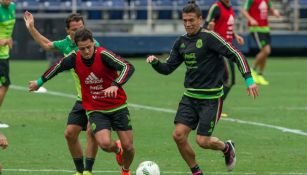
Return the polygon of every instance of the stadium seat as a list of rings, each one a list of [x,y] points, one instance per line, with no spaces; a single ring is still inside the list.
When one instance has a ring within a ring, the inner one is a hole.
[[[153,0],[153,5],[155,10],[154,10],[157,14],[157,19],[162,20],[168,20],[172,19],[173,2],[172,0],[155,0],[154,2]]]
[[[135,0],[130,2],[131,6],[135,8],[135,13],[136,11],[135,18],[139,20],[144,20],[148,18],[147,15],[147,7],[148,3],[147,0]]]

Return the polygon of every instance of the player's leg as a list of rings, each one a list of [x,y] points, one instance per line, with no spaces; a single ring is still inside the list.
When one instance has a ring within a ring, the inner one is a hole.
[[[199,111],[199,117],[200,115],[199,123],[197,131],[196,141],[199,146],[205,149],[219,150],[224,152],[225,157],[225,162],[228,169],[230,171],[233,169],[236,162],[235,155],[234,147],[231,141],[224,142],[219,139],[219,138],[211,136],[218,121],[220,117],[223,102],[221,98],[217,99],[204,100],[200,102],[198,107]]]
[[[98,145],[96,141],[95,137],[90,127],[90,125],[88,122],[88,126],[86,132],[87,143],[86,148],[86,152],[85,167],[84,174],[86,174],[86,173],[90,175],[90,174],[92,171],[93,166],[95,161],[95,158],[97,154],[98,149]]]
[[[78,137],[81,131],[84,127],[82,116],[82,112],[83,108],[82,109],[81,101],[76,101],[76,102],[68,117],[67,126],[64,134],[70,152],[74,162],[77,172],[82,173],[83,173],[84,169],[83,154],[82,148],[79,140]]]
[[[117,145],[122,148],[122,152],[116,155],[116,158],[119,164],[122,165],[122,175],[130,175],[130,166],[134,158],[135,151],[134,149],[133,140],[133,136],[132,127],[130,123],[130,117],[129,112],[127,108],[125,108],[115,112],[112,116],[112,128],[117,132],[119,139],[119,141],[117,141]]]
[[[198,118],[197,113],[196,113],[194,108],[193,108],[195,104],[193,104],[194,102],[197,103],[197,102],[190,98],[185,96],[183,96],[181,101],[180,102],[174,122],[175,124],[175,128],[173,132],[173,138],[181,155],[181,156],[189,167],[190,168],[193,175],[203,175],[202,171],[198,165],[196,161],[196,157],[191,145],[190,144],[188,140],[189,132],[190,134],[191,130],[196,128],[198,123]]]
[[[10,84],[11,84],[9,74],[9,60],[7,59],[0,59],[0,108],[2,104],[6,95]]]

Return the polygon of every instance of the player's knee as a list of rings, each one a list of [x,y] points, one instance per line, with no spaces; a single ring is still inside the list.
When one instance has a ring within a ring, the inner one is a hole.
[[[125,152],[133,152],[134,151],[134,147],[132,143],[123,144],[122,142],[122,148],[124,151]]]
[[[98,143],[99,147],[105,151],[110,152],[108,151],[112,151],[111,150],[112,145],[110,140],[104,140],[99,142],[98,140]]]
[[[186,137],[184,133],[179,131],[174,131],[172,136],[173,136],[174,141],[177,143],[181,143],[185,141],[186,141]]]
[[[201,147],[205,149],[207,149],[211,148],[211,144],[210,139],[201,137],[197,137],[196,139],[196,143]]]
[[[64,134],[65,137],[67,141],[76,141],[78,138],[78,134],[72,130],[66,129],[65,133]]]

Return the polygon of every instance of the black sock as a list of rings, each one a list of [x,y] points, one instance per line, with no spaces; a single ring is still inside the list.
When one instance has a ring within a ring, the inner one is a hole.
[[[191,169],[192,174],[195,175],[193,174],[198,175],[203,175],[202,170],[200,169],[198,165],[197,165],[192,168]]]
[[[86,158],[85,163],[85,171],[90,171],[91,173],[93,165],[95,161],[95,158]]]
[[[73,159],[76,169],[79,173],[83,173],[84,168],[83,157],[79,158],[73,158]]]

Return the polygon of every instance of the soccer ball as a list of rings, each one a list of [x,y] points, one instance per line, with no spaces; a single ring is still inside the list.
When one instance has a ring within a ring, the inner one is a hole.
[[[159,167],[155,162],[151,161],[145,161],[141,163],[140,164],[137,169],[136,171],[136,175],[160,175],[160,171]]]

